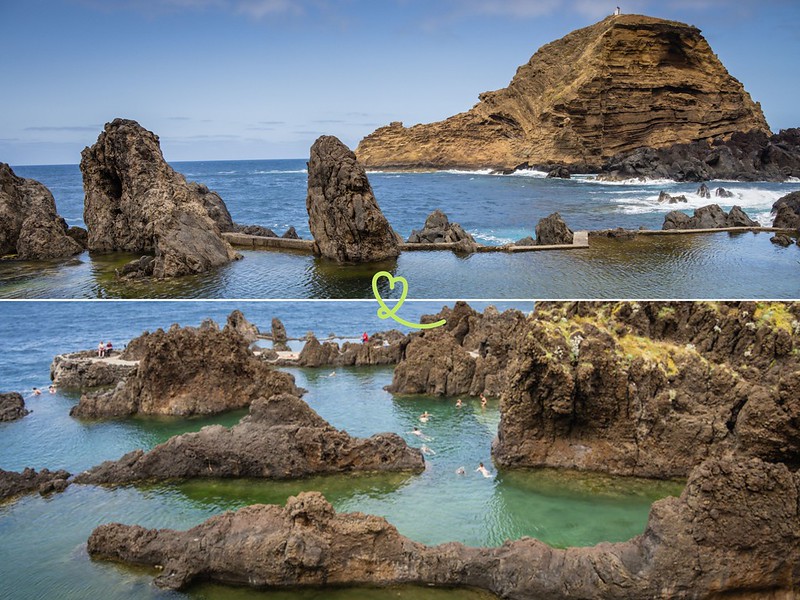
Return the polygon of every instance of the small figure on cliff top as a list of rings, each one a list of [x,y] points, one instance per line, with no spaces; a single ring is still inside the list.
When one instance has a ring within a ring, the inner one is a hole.
[[[368,343],[369,339],[367,332],[363,332],[362,337],[362,343],[364,344]]]
[[[103,341],[100,341],[97,348],[97,357],[103,357],[105,350],[105,345]]]
[[[113,345],[111,341],[110,341],[106,343],[104,351],[104,356],[106,357],[110,357],[112,353],[113,349]]]
[[[614,11],[614,16],[619,16],[621,13],[620,7],[618,6],[617,5],[615,12]]]

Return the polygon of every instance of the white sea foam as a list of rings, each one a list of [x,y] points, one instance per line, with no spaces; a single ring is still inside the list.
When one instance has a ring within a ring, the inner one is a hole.
[[[234,174],[238,171],[232,170],[230,171],[221,171],[216,174],[223,175],[227,175]]]
[[[469,233],[478,241],[483,241],[492,244],[502,245],[511,243],[516,241],[510,238],[495,236],[489,233],[480,232],[476,230],[470,230]]]
[[[532,169],[522,169],[509,174],[509,176],[517,177],[540,178],[546,178],[547,174],[546,172],[536,170]]]
[[[685,211],[690,213],[695,209],[714,203],[718,204],[727,210],[736,205],[740,206],[749,216],[763,225],[771,225],[771,209],[774,202],[785,194],[781,191],[768,190],[752,188],[740,188],[729,190],[735,195],[730,198],[722,198],[714,196],[710,199],[702,197],[695,193],[673,192],[673,195],[684,195],[688,201],[675,204],[658,203],[658,194],[631,197],[609,198],[611,202],[618,205],[620,212],[627,214],[665,213],[675,210]]]
[[[669,179],[657,179],[639,178],[619,180],[614,181],[600,180],[594,175],[588,174],[578,174],[571,177],[570,181],[581,183],[585,183],[597,185],[612,186],[636,186],[641,187],[648,186],[667,186],[676,184],[676,181]]]
[[[467,170],[450,169],[438,171],[444,173],[460,175],[491,175],[494,171],[491,169]]]

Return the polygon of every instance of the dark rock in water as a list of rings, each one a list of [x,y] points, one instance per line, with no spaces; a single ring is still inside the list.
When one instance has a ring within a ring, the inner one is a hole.
[[[159,587],[180,590],[200,580],[265,588],[310,586],[403,585],[480,588],[511,600],[538,598],[628,600],[656,598],[744,598],[768,589],[769,598],[792,597],[796,586],[796,567],[800,562],[798,492],[800,476],[781,464],[775,465],[754,459],[739,462],[728,457],[710,458],[693,471],[680,498],[670,497],[654,502],[643,534],[628,541],[587,547],[555,549],[531,537],[507,542],[498,547],[474,548],[456,542],[429,547],[404,537],[385,518],[358,513],[337,513],[319,492],[304,492],[281,505],[256,505],[218,515],[187,531],[145,529],[139,525],[107,524],[95,528],[86,545],[91,558],[162,568],[154,583]]]
[[[173,326],[167,333],[160,329],[153,333],[146,333],[131,342],[122,355],[122,359],[139,360],[138,367],[112,391],[84,394],[71,412],[71,416],[95,418],[127,416],[137,414],[190,416],[213,414],[245,407],[261,396],[282,393],[301,394],[290,374],[274,370],[258,358],[249,347],[251,335],[245,336],[242,331],[251,332],[245,324],[235,318],[222,330],[215,324],[206,324],[198,328]]]
[[[527,236],[519,240],[514,243],[515,246],[532,246],[536,245],[536,242],[534,238],[530,236]]]
[[[630,239],[636,237],[639,233],[635,230],[630,230],[619,227],[618,228],[605,230],[594,230],[589,232],[589,237],[605,237],[617,239]]]
[[[715,194],[716,197],[725,198],[731,198],[735,195],[731,192],[722,187],[720,187],[716,189]]]
[[[118,276],[125,279],[133,279],[152,276],[153,274],[156,262],[154,256],[144,256],[139,259],[133,260],[126,264],[120,269],[116,270]]]
[[[714,139],[711,145],[704,141],[654,148],[647,147],[615,155],[604,166],[600,178],[612,180],[635,178],[667,178],[679,181],[707,181],[713,179],[729,179],[745,181],[783,181],[790,177],[800,177],[800,128],[794,128],[770,136],[764,131],[752,130],[747,133],[735,132],[729,138],[721,137]]]
[[[567,226],[558,212],[540,220],[535,229],[536,241],[537,245],[571,245],[573,242],[573,232]]]
[[[0,393],[0,422],[4,422],[16,420],[25,416],[31,412],[26,410],[23,397],[18,392],[10,392],[8,393]]]
[[[773,227],[779,228],[796,229],[800,229],[800,191],[796,191],[784,196],[775,202],[772,207],[772,211],[775,216]]]
[[[237,225],[234,226],[234,231],[247,235],[250,235],[262,237],[270,237],[275,238],[279,237],[272,229],[257,225]]]
[[[380,261],[399,256],[398,238],[381,211],[374,196],[365,171],[351,151],[334,136],[322,136],[312,145],[308,167],[308,193],[306,203],[309,219],[309,226],[315,242],[315,253],[344,264]]]
[[[701,197],[703,198],[710,199],[711,197],[711,193],[706,183],[702,183],[698,189],[696,193]]]
[[[312,475],[352,472],[420,471],[425,468],[421,451],[408,447],[401,437],[393,433],[378,434],[368,438],[355,438],[331,426],[298,397],[284,393],[254,401],[247,416],[231,428],[215,425],[205,427],[198,432],[175,436],[146,453],[140,450],[129,453],[117,461],[108,461],[76,477],[78,483],[106,484],[208,477],[252,477],[274,479],[300,478]]]
[[[793,241],[789,236],[785,235],[777,235],[770,238],[770,241],[774,244],[784,247],[788,247],[788,246],[792,245]]]
[[[301,239],[299,235],[298,235],[294,226],[290,226],[286,231],[281,237],[284,239]]]
[[[549,171],[546,177],[551,178],[570,179],[571,177],[570,170],[566,166],[562,165],[558,165]]]
[[[734,206],[728,214],[717,203],[696,209],[691,217],[680,211],[673,211],[666,214],[662,230],[683,229],[708,229],[738,227],[759,227],[759,223],[749,218],[739,206]]]
[[[685,195],[673,196],[663,191],[661,191],[658,198],[658,203],[664,203],[675,204],[681,202],[686,203],[688,201]]]
[[[289,351],[290,349],[287,343],[288,339],[285,327],[279,318],[272,318],[271,326],[273,345],[273,349],[277,351]]]
[[[501,418],[493,456],[497,464],[506,467],[556,467],[609,472],[618,475],[669,478],[684,476],[709,456],[732,451],[739,461],[750,457],[800,466],[800,377],[786,373],[800,373],[799,341],[800,303],[716,302],[712,303],[682,302],[537,302],[533,317],[508,333],[511,349],[505,370],[507,385],[502,389]],[[637,411],[619,410],[634,396]]]
[[[465,231],[459,223],[450,223],[447,215],[437,209],[427,217],[422,230],[413,230],[411,235],[406,242],[411,244],[420,243],[430,243],[434,244],[449,243],[456,243],[460,245],[460,249],[466,252],[474,252],[477,247],[477,244],[472,235]]]
[[[61,470],[52,472],[45,468],[38,472],[31,468],[26,468],[21,472],[7,471],[0,469],[0,501],[36,491],[43,495],[51,493],[64,491],[69,484],[68,480],[71,475],[66,470]]]
[[[68,229],[65,221],[57,213],[54,199],[50,192],[44,185],[37,181],[16,176],[8,164],[0,162],[0,255],[17,255],[18,259],[31,260],[62,258],[72,256],[81,252],[84,248],[68,235]]]
[[[137,367],[136,362],[119,360],[118,356],[112,361],[97,358],[96,350],[80,352],[56,356],[51,364],[50,371],[50,378],[56,386],[62,389],[76,391],[85,391],[100,387],[115,386],[131,374]]]
[[[400,359],[407,342],[406,336],[395,330],[373,334],[367,343],[344,342],[340,348],[338,343],[331,341],[321,342],[314,336],[307,340],[299,356],[298,364],[305,367],[340,366],[368,366],[396,364]]]
[[[94,146],[83,149],[81,164],[86,197],[84,215],[88,230],[88,248],[95,251],[122,251],[155,254],[153,276],[160,278],[199,273],[221,266],[235,259],[237,255],[220,233],[233,230],[233,223],[222,199],[204,185],[188,182],[163,159],[157,136],[132,120],[117,119],[106,125]]]
[[[66,230],[67,235],[77,242],[83,248],[88,248],[88,234],[87,230],[82,227],[78,226],[71,226]]]

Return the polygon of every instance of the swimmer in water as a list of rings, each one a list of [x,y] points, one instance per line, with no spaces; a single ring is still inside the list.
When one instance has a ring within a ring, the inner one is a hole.
[[[421,432],[418,427],[414,427],[412,431],[407,433],[409,433],[418,437],[422,440],[425,441],[433,441],[433,438],[430,437],[426,435]]]
[[[485,408],[487,403],[487,399],[481,392],[480,396],[481,402],[481,407],[484,408]]]
[[[35,387],[33,388],[32,389],[32,393],[34,396],[38,396],[41,395],[41,390],[38,389],[40,388]]]
[[[426,455],[435,455],[436,453],[434,450],[423,444],[420,448],[421,452]]]
[[[461,466],[454,472],[458,475],[464,475],[466,474],[465,467]]]
[[[431,415],[426,411],[420,415],[419,420],[420,422],[427,423]]]
[[[457,399],[455,406],[458,408],[461,408],[463,405],[461,398]]]
[[[56,386],[54,385],[50,385],[49,388],[49,393],[51,394],[55,394],[56,392]]]
[[[334,371],[333,371],[327,376],[330,377],[334,377],[336,376],[336,372]]]
[[[491,478],[492,474],[487,470],[482,462],[481,463],[480,461],[479,466],[476,470],[476,472],[480,472],[485,478]]]

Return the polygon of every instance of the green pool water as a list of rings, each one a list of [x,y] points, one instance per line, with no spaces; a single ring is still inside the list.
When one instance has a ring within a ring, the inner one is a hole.
[[[622,541],[643,532],[652,501],[681,491],[681,483],[640,480],[550,470],[499,472],[492,466],[490,450],[499,419],[497,404],[491,403],[483,410],[476,399],[464,398],[464,407],[456,408],[454,399],[419,397],[394,397],[382,389],[391,381],[392,368],[353,368],[332,370],[291,369],[299,385],[309,390],[304,399],[327,420],[353,435],[364,436],[383,431],[399,432],[414,446],[422,442],[409,432],[417,425],[431,440],[424,443],[435,453],[427,456],[427,469],[419,475],[402,474],[316,477],[300,481],[274,482],[259,480],[200,480],[167,485],[109,488],[72,485],[65,493],[45,498],[33,495],[0,506],[0,597],[21,598],[264,598],[285,600],[336,599],[475,599],[491,597],[479,591],[417,588],[263,591],[202,584],[184,593],[162,592],[151,584],[154,571],[89,560],[84,546],[87,538],[96,525],[114,521],[153,527],[189,528],[218,513],[255,503],[281,503],[302,490],[320,490],[339,511],[361,511],[384,516],[405,535],[428,544],[457,541],[472,545],[492,545],[530,535],[558,547],[591,545],[603,541]],[[229,425],[239,420],[243,412],[202,419],[137,419],[83,423],[67,416],[77,398],[60,393],[35,402],[34,412],[20,421],[0,425],[0,465],[4,468],[40,467],[63,468],[76,472],[139,447],[149,448],[175,434],[195,430],[214,421]],[[496,476],[486,479],[474,470],[482,460]],[[432,416],[427,424],[420,423],[418,416],[426,409]],[[459,466],[465,466],[466,475],[455,474]]]

